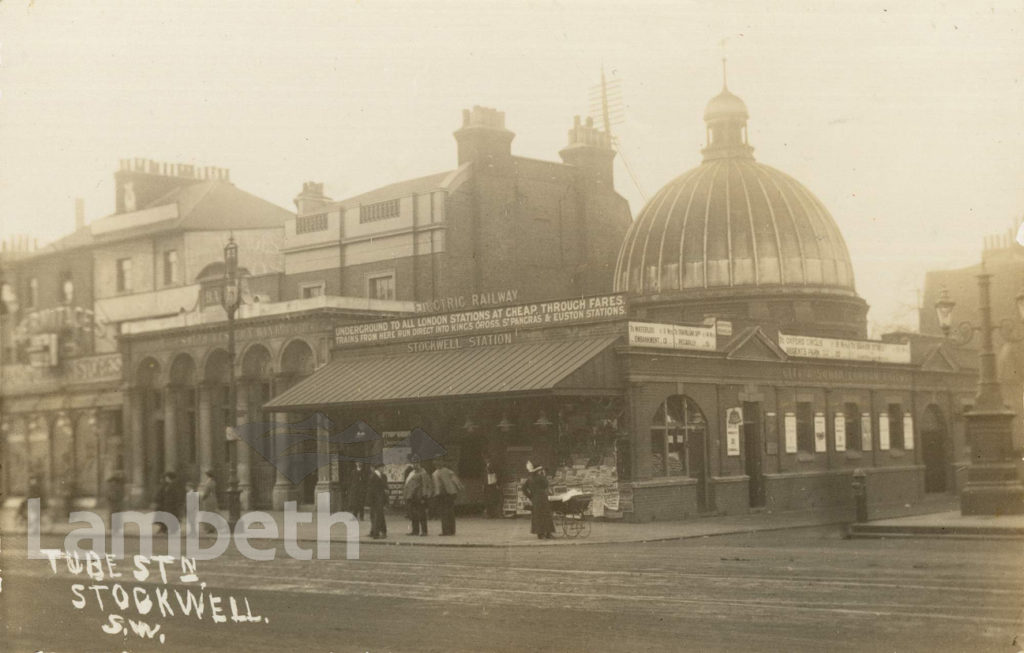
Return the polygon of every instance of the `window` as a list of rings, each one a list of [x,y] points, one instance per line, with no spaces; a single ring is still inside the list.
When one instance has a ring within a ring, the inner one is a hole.
[[[703,461],[703,450],[706,437],[707,422],[698,405],[689,397],[681,395],[672,395],[660,406],[652,421],[650,434],[651,442],[651,472],[653,476],[680,476],[697,477],[701,473]]]
[[[797,446],[799,452],[813,453],[815,449],[814,415],[812,402],[799,402],[796,404]]]
[[[300,286],[300,295],[303,299],[323,296],[325,293],[325,283],[323,282],[313,284],[309,284]]]
[[[178,256],[176,250],[166,250],[163,255],[163,283],[165,286],[172,285],[178,280]]]
[[[28,289],[26,296],[26,303],[25,308],[29,309],[33,309],[37,307],[39,298],[38,295],[39,286],[37,278],[34,277],[29,280]]]
[[[890,442],[891,449],[905,449],[903,412],[901,404],[894,403],[888,405],[889,436]]]
[[[132,260],[129,258],[117,259],[117,271],[116,288],[118,292],[130,292],[132,289]]]
[[[327,216],[326,212],[314,215],[302,216],[296,218],[295,229],[295,234],[301,234],[322,231],[326,231],[328,227]]]
[[[400,201],[397,199],[360,206],[360,223],[365,223],[392,218],[398,217],[400,212]]]
[[[853,403],[844,403],[844,410],[846,447],[849,451],[860,451],[862,448],[862,431],[861,426],[862,418],[858,404]]]
[[[71,304],[73,297],[73,283],[71,270],[62,270],[59,275],[58,288],[58,295],[61,304]]]
[[[378,276],[368,278],[368,296],[372,299],[395,300],[395,280],[393,274]]]

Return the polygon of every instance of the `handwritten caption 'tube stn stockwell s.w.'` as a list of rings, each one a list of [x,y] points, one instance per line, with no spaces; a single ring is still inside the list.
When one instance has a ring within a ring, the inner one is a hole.
[[[133,636],[165,643],[166,635],[163,622],[172,619],[192,619],[220,624],[268,624],[270,619],[253,613],[248,598],[215,592],[199,579],[195,558],[158,555],[151,556],[133,555],[130,566],[120,565],[113,555],[101,555],[93,551],[67,553],[58,549],[42,549],[55,576],[64,570],[76,580],[70,585],[71,605],[78,610],[96,609],[104,616],[98,625],[104,633],[126,639]]]

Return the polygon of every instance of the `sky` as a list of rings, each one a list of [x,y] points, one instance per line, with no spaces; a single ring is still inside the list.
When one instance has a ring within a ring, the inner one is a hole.
[[[728,57],[728,86],[749,106],[749,137],[756,158],[801,180],[828,207],[848,242],[859,294],[870,304],[871,332],[916,327],[918,296],[927,269],[966,266],[978,261],[984,235],[1009,231],[1024,218],[1024,2],[839,0],[670,2],[313,1],[112,1],[6,0],[0,4],[0,234],[26,234],[42,243],[68,233],[74,227],[74,197],[84,198],[88,221],[113,212],[113,174],[122,158],[141,158],[229,168],[235,185],[289,209],[304,181],[321,181],[333,199],[456,167],[455,139],[463,109],[482,104],[505,112],[515,155],[557,161],[574,115],[590,112],[589,94],[602,75],[619,82],[624,106],[622,122],[612,126],[619,143],[615,187],[629,200],[634,217],[664,183],[698,164],[704,140],[703,107],[722,88],[722,57]]]

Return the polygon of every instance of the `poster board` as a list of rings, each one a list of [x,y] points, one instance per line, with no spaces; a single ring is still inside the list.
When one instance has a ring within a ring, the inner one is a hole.
[[[797,453],[797,423],[795,413],[791,412],[787,412],[784,416],[785,442],[785,453]]]
[[[827,425],[825,413],[821,412],[817,412],[814,416],[814,430],[815,442],[814,446],[816,454],[827,451]]]
[[[834,444],[836,452],[846,452],[846,447],[845,413],[841,412],[837,412],[834,416]]]
[[[906,412],[903,417],[904,437],[904,448],[908,450],[913,450],[915,445],[914,440],[914,430],[913,417],[910,412]]]
[[[727,451],[727,456],[740,456],[740,429],[743,423],[743,419],[742,408],[738,407],[726,408],[726,425],[727,431],[726,435]]]
[[[873,446],[872,427],[871,413],[865,412],[861,414],[861,436],[862,440],[861,447],[862,451],[871,451]]]
[[[880,450],[890,450],[889,418],[888,413],[881,413],[879,416],[879,446]]]

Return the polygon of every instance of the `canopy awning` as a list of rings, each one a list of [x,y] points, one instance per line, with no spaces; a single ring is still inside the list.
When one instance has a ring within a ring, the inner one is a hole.
[[[575,391],[589,394],[596,390],[615,392],[622,386],[616,370],[613,351],[601,356],[618,337],[610,337],[513,344],[498,346],[402,354],[345,356],[343,352],[335,360],[264,405],[264,410],[270,412],[320,409],[336,405],[498,394],[548,392],[570,393]]]

